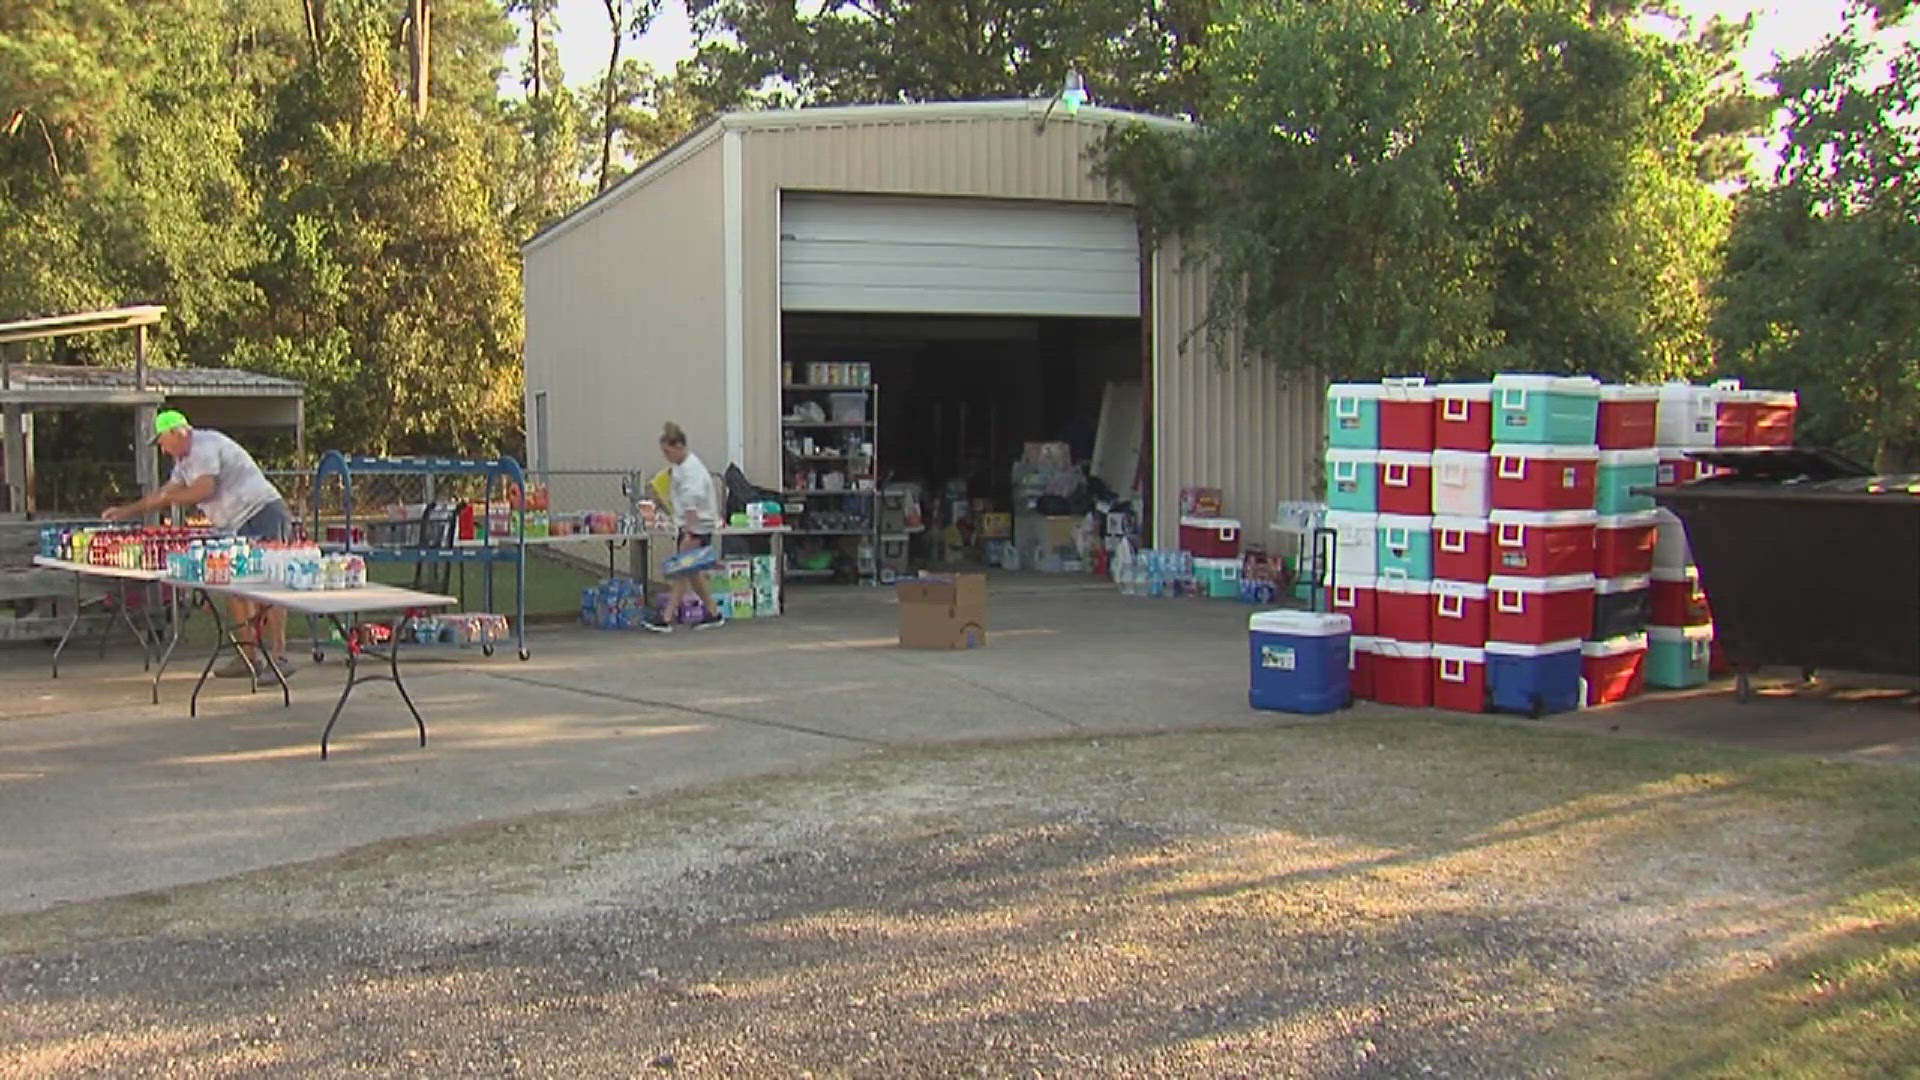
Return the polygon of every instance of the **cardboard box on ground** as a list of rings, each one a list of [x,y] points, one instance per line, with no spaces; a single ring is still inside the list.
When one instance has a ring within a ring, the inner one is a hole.
[[[901,580],[896,585],[899,608],[899,643],[902,648],[945,651],[986,647],[987,578],[982,574],[926,574]]]

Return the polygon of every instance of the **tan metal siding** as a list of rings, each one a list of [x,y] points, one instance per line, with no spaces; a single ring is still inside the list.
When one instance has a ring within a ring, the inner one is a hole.
[[[1176,242],[1158,253],[1155,269],[1155,336],[1156,340],[1155,523],[1160,544],[1171,545],[1178,529],[1178,490],[1189,485],[1222,488],[1228,516],[1242,519],[1248,543],[1271,543],[1268,527],[1278,501],[1311,498],[1322,436],[1324,391],[1316,379],[1283,377],[1274,365],[1258,358],[1215,355],[1199,327],[1205,315],[1208,291],[1203,267],[1182,265],[1182,250]]]
[[[949,119],[742,131],[743,161],[746,459],[753,476],[776,477],[781,467],[778,442],[779,208],[781,190],[999,199],[1126,203],[1090,172],[1088,155],[1105,128],[1056,116],[1042,128],[1029,118]]]
[[[525,254],[526,342],[526,407],[531,441],[534,393],[548,392],[550,468],[646,468],[660,462],[656,442],[662,422],[672,419],[686,428],[695,451],[715,469],[726,463],[722,211],[722,158],[717,140],[579,225],[529,248]]]

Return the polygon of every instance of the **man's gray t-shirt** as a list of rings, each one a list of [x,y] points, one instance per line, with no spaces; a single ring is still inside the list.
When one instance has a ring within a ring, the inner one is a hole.
[[[215,529],[231,533],[260,510],[282,497],[248,452],[232,439],[217,430],[195,428],[192,432],[188,452],[177,461],[172,474],[173,481],[188,486],[208,474],[215,478],[213,493],[199,505]]]

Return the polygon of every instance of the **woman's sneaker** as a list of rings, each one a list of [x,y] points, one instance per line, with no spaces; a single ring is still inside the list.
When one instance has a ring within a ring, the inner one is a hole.
[[[696,629],[714,629],[726,625],[728,620],[723,614],[716,612],[707,615],[700,623],[696,624]]]
[[[648,615],[643,618],[641,625],[645,629],[652,632],[665,634],[673,632],[673,625],[653,615]]]

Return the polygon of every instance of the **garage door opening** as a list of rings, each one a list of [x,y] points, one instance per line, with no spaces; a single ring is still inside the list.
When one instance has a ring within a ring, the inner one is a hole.
[[[814,386],[825,374],[837,381],[870,379],[871,428],[816,430],[790,427],[785,434],[785,485],[789,490],[818,492],[823,483],[841,485],[867,468],[884,491],[916,495],[922,528],[903,527],[897,498],[883,499],[872,536],[802,538],[800,562],[860,577],[869,564],[882,580],[920,568],[1019,563],[1027,569],[1059,569],[1063,516],[1085,516],[1090,497],[1108,492],[1130,502],[1140,486],[1142,325],[1139,318],[934,316],[788,313],[783,318],[783,415],[791,417],[809,400],[825,415],[835,394],[857,401],[862,389],[842,385]],[[1029,443],[1064,443],[1073,463],[1093,479],[1088,493],[1035,508],[1032,486],[1016,486],[1015,472]],[[809,497],[806,531],[857,530],[865,499],[852,493]],[[830,475],[844,467],[834,455],[850,451],[842,478]],[[810,551],[836,549],[833,563]],[[871,463],[856,456],[870,442]],[[1048,522],[1035,509],[1056,510]],[[859,558],[871,546],[871,564]]]

